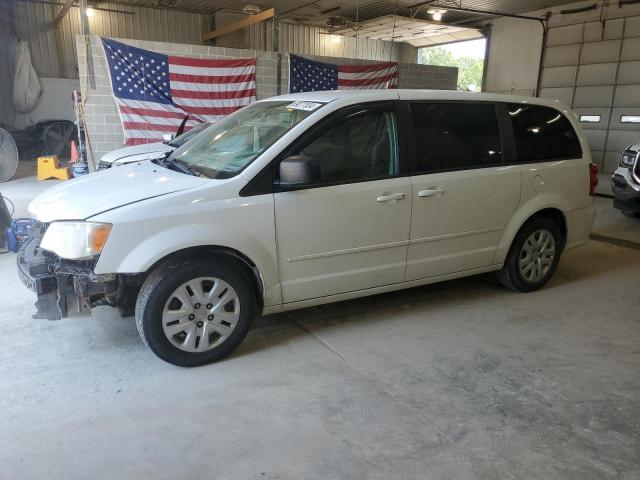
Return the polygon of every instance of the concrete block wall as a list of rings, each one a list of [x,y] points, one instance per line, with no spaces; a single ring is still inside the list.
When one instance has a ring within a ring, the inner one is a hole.
[[[404,63],[400,63],[398,67],[398,88],[411,89],[430,89],[453,90],[457,89],[458,67],[450,67]]]
[[[76,42],[81,90],[85,101],[85,118],[91,149],[93,164],[97,163],[102,155],[116,149],[123,147],[124,136],[117,107],[111,91],[109,72],[101,41],[98,36],[91,36],[90,41],[96,88],[91,90],[88,85],[87,58],[84,38],[78,34]],[[276,95],[277,89],[278,53],[255,50],[236,49],[232,48],[124,39],[123,42],[137,47],[164,53],[210,59],[241,58],[255,57],[257,61],[256,68],[256,87],[258,100]],[[400,63],[398,69],[398,88],[439,89],[456,89],[457,77],[457,68]],[[281,53],[281,93],[289,93],[289,53]],[[376,63],[368,60],[316,56],[311,58],[328,63],[357,64]]]

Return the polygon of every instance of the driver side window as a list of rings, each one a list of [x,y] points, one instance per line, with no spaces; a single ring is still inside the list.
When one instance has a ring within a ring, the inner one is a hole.
[[[320,175],[317,184],[327,184],[346,183],[390,177],[398,175],[398,145],[395,112],[390,108],[365,109],[350,113],[334,122],[327,128],[322,129],[317,136],[296,152],[312,158],[316,161],[320,171]]]

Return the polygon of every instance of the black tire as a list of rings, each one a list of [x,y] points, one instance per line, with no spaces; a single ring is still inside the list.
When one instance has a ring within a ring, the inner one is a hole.
[[[523,225],[513,241],[503,267],[496,275],[497,278],[501,285],[514,291],[529,292],[537,290],[543,287],[553,275],[558,265],[564,244],[561,232],[556,223],[548,217],[544,216],[535,216]],[[532,234],[541,230],[545,230],[552,235],[555,245],[555,254],[549,269],[539,281],[530,281],[524,277],[520,270],[519,265],[520,256],[525,242]]]
[[[135,305],[124,305],[122,306],[118,306],[118,311],[121,317],[123,318],[127,318],[134,317],[135,315]]]
[[[211,256],[203,258],[174,260],[162,265],[152,272],[141,287],[136,304],[135,313],[136,324],[143,342],[159,357],[167,362],[178,366],[189,367],[207,364],[220,360],[233,352],[246,336],[256,313],[256,294],[253,284],[242,269],[237,267],[234,261],[230,261],[220,256]],[[162,323],[162,313],[169,296],[182,284],[196,278],[208,276],[216,277],[226,282],[237,292],[240,305],[240,313],[235,328],[224,341],[210,350],[196,353],[183,351],[172,344],[164,333]]]
[[[636,219],[640,219],[640,212],[636,211],[638,210],[622,209],[624,210],[621,210],[623,214],[624,215],[629,218]]]

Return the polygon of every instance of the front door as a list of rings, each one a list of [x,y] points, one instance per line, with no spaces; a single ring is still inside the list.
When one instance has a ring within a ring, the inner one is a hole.
[[[504,165],[503,149],[495,105],[491,103],[409,101],[413,130],[414,151],[412,164],[413,210],[410,245],[408,254],[406,280],[414,280],[479,268],[491,265],[502,233],[520,201],[521,175],[519,166]]]
[[[401,282],[405,271],[411,212],[411,182],[407,176],[400,176],[401,166],[395,101],[338,111],[287,154],[302,154],[316,159],[320,169],[320,178],[312,184],[302,186],[293,191],[275,192],[275,217],[278,260],[284,303],[333,295]]]

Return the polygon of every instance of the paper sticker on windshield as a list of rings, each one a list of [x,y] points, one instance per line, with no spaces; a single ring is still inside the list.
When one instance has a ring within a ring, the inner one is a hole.
[[[309,111],[313,111],[323,105],[320,103],[305,101],[297,101],[287,105],[286,108],[291,109]]]

